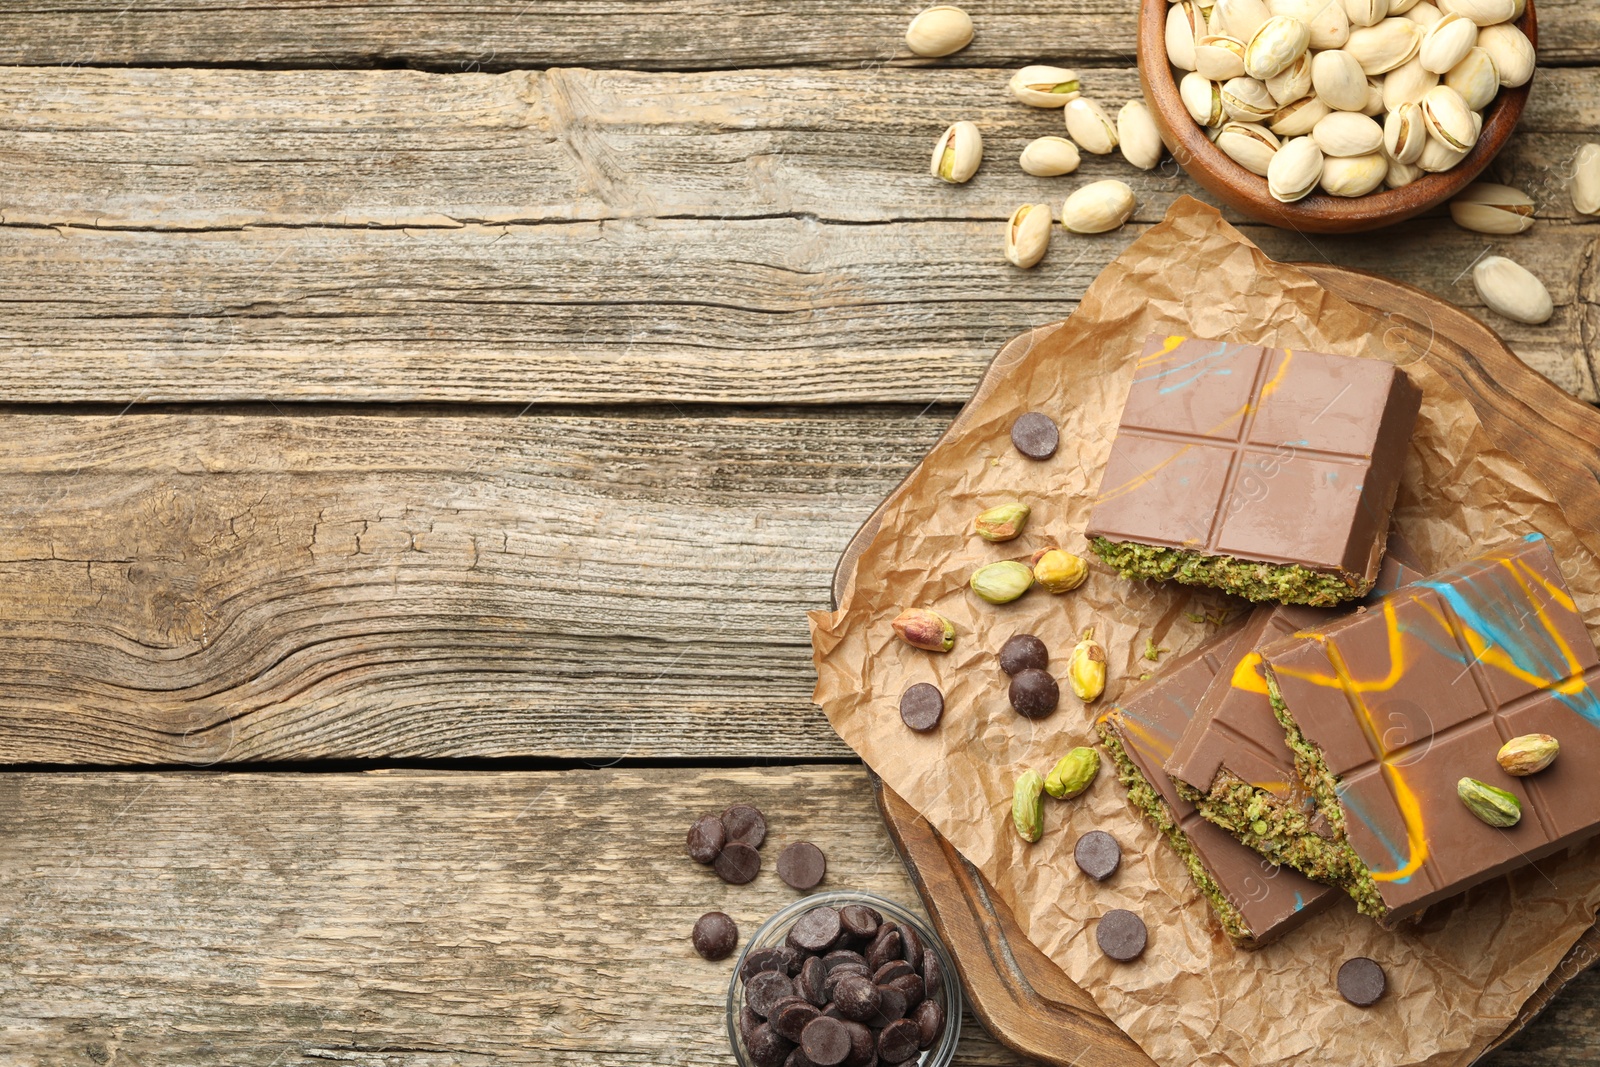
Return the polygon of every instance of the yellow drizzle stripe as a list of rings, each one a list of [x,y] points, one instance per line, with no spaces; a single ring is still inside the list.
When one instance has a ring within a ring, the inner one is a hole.
[[[1269,691],[1261,671],[1262,659],[1258,652],[1252,651],[1245,656],[1235,667],[1231,681],[1231,688],[1261,695],[1269,695]]]

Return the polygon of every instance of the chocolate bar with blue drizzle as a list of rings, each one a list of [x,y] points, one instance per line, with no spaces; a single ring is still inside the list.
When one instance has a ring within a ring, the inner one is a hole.
[[[1537,861],[1600,831],[1600,658],[1546,538],[1536,534],[1411,584],[1340,620],[1298,632],[1261,649],[1269,698],[1296,756],[1296,769],[1331,829],[1327,850],[1344,886],[1364,912],[1392,925],[1471,887]],[[1560,742],[1560,754],[1549,768],[1527,777],[1513,777],[1497,764],[1498,749],[1513,736],[1547,733]],[[1468,776],[1515,795],[1522,815],[1515,825],[1502,829],[1480,820],[1458,797],[1457,782]]]
[[[1339,890],[1310,881],[1293,870],[1266,860],[1202,817],[1161,768],[1189,721],[1199,699],[1218,674],[1237,657],[1241,627],[1235,623],[1203,646],[1170,662],[1158,677],[1130,691],[1097,721],[1097,728],[1136,809],[1160,832],[1185,863],[1199,891],[1210,903],[1226,935],[1240,947],[1255,948],[1283,936],[1335,902],[1342,895]]]
[[[1397,366],[1379,360],[1173,336],[1156,336],[1147,341],[1128,394],[1086,531],[1093,552],[1125,578],[1166,580],[1212,586],[1254,601],[1333,606],[1368,594],[1377,578],[1394,501],[1420,404],[1420,391]]]

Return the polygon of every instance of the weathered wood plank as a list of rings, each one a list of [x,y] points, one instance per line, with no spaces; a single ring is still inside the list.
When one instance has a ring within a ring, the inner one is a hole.
[[[1066,315],[1099,269],[1192,184],[1173,174],[1142,175],[1116,160],[1090,159],[1074,179],[1031,179],[1011,163],[1025,139],[1056,127],[1057,116],[1005,102],[1000,71],[785,72],[653,76],[588,71],[448,77],[407,73],[13,70],[0,84],[0,109],[18,129],[5,152],[14,177],[0,209],[0,262],[16,283],[4,297],[17,311],[0,330],[13,401],[380,400],[925,402],[963,397],[995,347],[1019,331]],[[1583,271],[1597,230],[1570,219],[1563,165],[1598,122],[1592,71],[1549,71],[1527,130],[1495,171],[1539,192],[1545,221],[1533,235],[1495,242],[1547,277],[1562,307],[1555,323],[1537,329],[1496,322],[1536,367],[1579,396],[1595,396],[1584,325],[1591,312]],[[1397,230],[1398,241],[1315,239],[1253,225],[1249,232],[1275,255],[1372,266],[1473,307],[1477,300],[1461,271],[1491,243],[1435,217]],[[1114,174],[1132,180],[1143,201],[1137,224],[1110,238],[1057,238],[1055,253],[1035,272],[1012,271],[998,257],[1000,222],[1020,200],[1055,200],[1080,181]],[[923,175],[922,153],[945,117],[975,115],[990,129],[990,163],[970,186],[951,189]],[[1134,91],[1130,71],[1099,71],[1112,102]]]
[[[8,903],[0,923],[0,1059],[15,1064],[205,1063],[255,1067],[341,1062],[399,1067],[485,1067],[503,1064],[731,1064],[722,1014],[732,962],[707,963],[692,953],[687,932],[705,910],[726,910],[748,938],[766,917],[799,896],[775,877],[776,852],[789,840],[813,840],[829,854],[828,886],[867,889],[915,907],[917,899],[873,807],[863,770],[847,768],[324,775],[7,775],[0,779],[0,889]],[[770,817],[764,872],[748,886],[728,887],[683,855],[683,831],[695,815],[739,801],[756,802]],[[969,1020],[961,1047],[962,1064],[1021,1065]]]
[[[709,738],[720,757],[849,756],[809,697],[814,677],[804,611],[828,604],[828,581],[841,546],[944,428],[949,409],[877,412],[744,416],[306,417],[176,415],[0,416],[0,763],[192,763],[309,758],[544,755],[592,758],[704,756]]]
[[[427,230],[255,229],[224,233],[165,233],[0,227],[0,264],[10,282],[0,300],[14,311],[0,322],[0,357],[7,361],[9,400],[179,401],[201,399],[576,402],[702,401],[739,402],[960,401],[997,348],[1016,333],[1066,316],[1103,266],[1146,229],[1143,223],[1097,238],[1060,237],[1041,268],[1020,273],[998,260],[999,221],[930,221],[870,226],[785,217],[717,222],[671,219]],[[1361,237],[1315,239],[1260,226],[1249,231],[1272,256],[1367,266],[1475,308],[1468,267],[1490,246],[1509,251],[1548,283],[1559,308],[1552,323],[1537,328],[1493,321],[1535,367],[1578,395],[1594,396],[1582,329],[1595,295],[1585,272],[1600,228],[1551,223],[1532,237],[1491,239],[1435,219],[1397,227],[1381,245]]]
[[[915,907],[916,897],[875,811],[862,769],[817,767],[752,770],[622,770],[554,773],[182,774],[0,775],[0,889],[8,903],[0,928],[0,1031],[6,1062],[50,1065],[208,1063],[261,1067],[340,1062],[397,1067],[493,1067],[504,1064],[621,1065],[730,1063],[721,1013],[731,964],[708,964],[692,954],[685,934],[704,910],[726,910],[748,937],[765,917],[797,897],[772,872],[777,850],[790,840],[812,840],[830,857],[827,886],[867,889]],[[727,887],[682,855],[682,833],[693,815],[741,800],[760,805],[770,819],[765,871],[749,886]],[[1600,1063],[1593,1034],[1600,976],[1592,971],[1578,979],[1514,1047],[1485,1061],[1489,1067],[1553,1067]],[[979,1067],[1023,1067],[967,1018],[958,1062]]]
[[[342,3],[298,4],[285,0],[222,8],[196,0],[178,0],[155,7],[110,5],[98,0],[59,0],[49,4],[17,2],[0,11],[0,63],[115,65],[251,63],[297,66],[409,65],[449,71],[566,65],[596,65],[670,70],[807,64],[841,66],[888,62],[915,62],[901,40],[907,21],[922,3],[865,5],[819,0],[753,8],[728,0],[705,0],[667,5],[639,5],[618,0],[532,4],[519,0],[394,5],[363,0]],[[1010,65],[1046,59],[1133,58],[1137,0],[1051,0],[1032,4],[1004,1],[971,6],[978,32],[971,47],[942,62],[947,65]],[[1544,0],[1538,5],[1544,61],[1563,64],[1592,62],[1600,42],[1600,18],[1587,0]]]

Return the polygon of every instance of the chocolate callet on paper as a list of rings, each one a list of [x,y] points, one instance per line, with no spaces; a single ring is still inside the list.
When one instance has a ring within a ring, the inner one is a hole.
[[[1281,640],[1262,648],[1270,696],[1307,782],[1335,834],[1327,849],[1348,868],[1343,883],[1363,911],[1391,925],[1442,900],[1585,839],[1600,829],[1600,694],[1600,659],[1547,541],[1537,534],[1397,590],[1362,612]],[[1523,779],[1506,774],[1495,758],[1504,740],[1526,733],[1548,733],[1561,741],[1562,757],[1546,770]],[[1515,795],[1523,814],[1517,825],[1491,827],[1475,816],[1457,796],[1457,781],[1472,777]]]
[[[1252,600],[1327,606],[1364,595],[1376,581],[1391,512],[1420,403],[1420,392],[1400,369],[1385,361],[1174,336],[1150,338],[1138,363],[1086,533],[1095,552],[1125,577],[1167,579],[1216,587]]]
[[[1098,727],[1134,807],[1157,828],[1186,864],[1196,885],[1210,903],[1229,938],[1245,948],[1261,945],[1304,923],[1335,900],[1338,892],[1264,859],[1226,832],[1203,818],[1161,767],[1190,720],[1202,695],[1232,654],[1242,632],[1237,623],[1209,643],[1170,662],[1157,679],[1132,691],[1101,717]]]

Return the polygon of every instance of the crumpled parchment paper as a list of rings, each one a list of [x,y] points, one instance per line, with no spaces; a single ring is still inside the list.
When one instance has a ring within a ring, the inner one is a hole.
[[[1007,367],[892,497],[837,611],[811,613],[818,702],[839,734],[983,874],[1033,941],[1155,1060],[1167,1066],[1468,1064],[1504,1027],[1592,921],[1600,901],[1600,846],[1576,848],[1437,907],[1417,926],[1393,933],[1357,914],[1347,901],[1263,951],[1231,947],[1177,857],[1129,804],[1108,760],[1094,788],[1073,802],[1046,801],[1046,832],[1039,844],[1024,845],[1008,825],[1012,783],[1024,767],[1046,773],[1072,746],[1097,743],[1092,720],[1143,672],[1161,669],[1141,656],[1149,636],[1173,658],[1204,640],[1213,626],[1199,617],[1242,605],[1216,593],[1123,581],[1093,558],[1081,535],[1142,342],[1155,330],[1380,358],[1403,364],[1426,394],[1396,510],[1396,525],[1432,570],[1534,529],[1548,535],[1592,632],[1600,628],[1600,536],[1573,528],[1534,473],[1493,445],[1470,406],[1392,327],[1265,255],[1207,206],[1186,197],[1099,276],[1069,320],[1010,350]],[[1036,589],[1009,606],[986,605],[965,587],[974,567],[1054,543],[1092,560],[1091,578],[1075,592],[1056,597]],[[1044,721],[1027,721],[1010,710],[995,653],[1007,637],[1027,631],[1045,640],[1063,693],[1061,707]],[[1067,658],[1078,632],[1089,625],[1109,651],[1111,682],[1103,699],[1086,709],[1064,683]],[[1114,964],[1092,942],[1093,920],[1118,906],[1140,913],[1150,929],[1150,947],[1135,964]],[[909,606],[931,607],[956,623],[958,643],[945,655],[913,649],[895,639],[889,621]],[[1338,997],[1333,975],[1345,958],[1374,957],[1387,969],[1391,992],[1373,1009],[1356,1009]],[[1081,876],[1070,857],[1076,837],[1093,827],[1112,832],[1125,847],[1122,870],[1103,885]],[[1061,426],[1062,448],[1042,464],[1022,457],[1008,441],[1011,421],[1025,410],[1043,410]],[[1034,513],[1021,539],[994,546],[969,533],[975,513],[1011,498],[1028,502]],[[918,680],[936,683],[947,697],[944,719],[935,732],[914,734],[898,718],[898,696]]]

